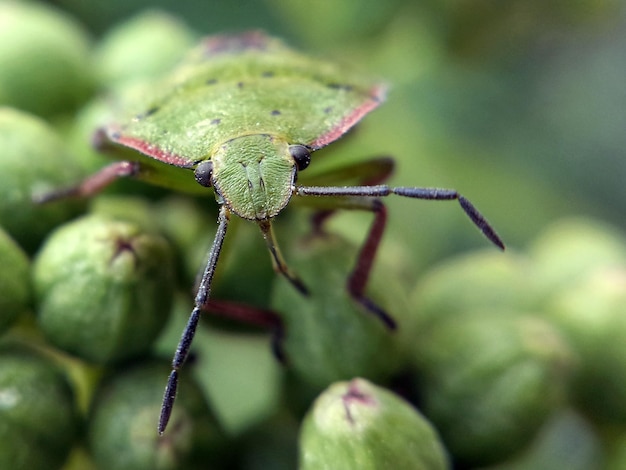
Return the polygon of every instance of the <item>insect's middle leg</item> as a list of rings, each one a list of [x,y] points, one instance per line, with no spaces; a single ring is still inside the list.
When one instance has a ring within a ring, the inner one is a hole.
[[[296,198],[302,203],[319,207],[314,213],[311,219],[314,236],[325,233],[323,227],[327,220],[340,209],[352,209],[369,211],[374,214],[374,220],[366,238],[361,248],[355,265],[348,278],[347,289],[353,299],[379,318],[389,329],[396,329],[396,324],[392,317],[365,295],[365,290],[374,259],[386,225],[387,217],[386,207],[379,199],[355,197],[351,198],[334,198],[330,201],[323,198]],[[389,179],[393,172],[395,164],[393,159],[389,157],[377,157],[365,161],[361,161],[336,169],[318,174],[312,177],[305,177],[300,181],[305,184],[316,185],[345,185],[374,186],[383,183]]]
[[[141,172],[141,167],[138,162],[124,161],[119,161],[111,164],[103,168],[96,173],[88,177],[76,185],[51,191],[46,193],[32,196],[35,203],[45,203],[61,199],[76,197],[87,197],[96,194],[120,178],[127,177],[137,177]]]
[[[394,171],[395,163],[392,158],[383,156],[361,161],[335,169],[320,173],[310,178],[306,173],[300,181],[303,184],[315,186],[320,185],[347,185],[370,186],[382,184],[390,178]],[[327,208],[316,211],[311,218],[312,228],[314,235],[319,235],[324,233],[324,225],[331,216],[336,213],[337,208]]]
[[[282,363],[286,363],[286,357],[283,349],[284,329],[283,323],[279,315],[274,311],[232,301],[224,300],[209,299],[202,307],[203,312],[243,323],[249,325],[253,325],[270,331],[272,351],[276,358]]]
[[[387,222],[387,209],[379,198],[356,197],[302,198],[302,203],[318,208],[321,213],[332,212],[343,209],[369,211],[375,216],[365,240],[360,249],[354,266],[348,277],[346,287],[351,297],[359,304],[382,321],[390,329],[395,329],[397,325],[394,319],[383,309],[365,295],[365,291],[369,277]]]
[[[370,211],[374,214],[374,219],[366,238],[360,250],[355,265],[348,278],[347,285],[348,291],[352,297],[369,311],[376,315],[389,329],[395,329],[397,325],[394,319],[386,312],[365,295],[365,290],[373,264],[378,249],[386,226],[387,218],[387,210],[384,204],[378,199],[364,199],[364,205],[358,208]],[[353,209],[356,207],[349,207]]]

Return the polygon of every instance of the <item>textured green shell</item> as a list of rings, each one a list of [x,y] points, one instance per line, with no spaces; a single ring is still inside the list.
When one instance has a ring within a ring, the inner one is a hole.
[[[131,106],[128,117],[107,128],[109,139],[164,162],[184,168],[191,168],[201,161],[211,158],[220,145],[236,137],[253,134],[267,134],[279,136],[291,144],[302,144],[316,150],[337,139],[358,122],[362,117],[381,103],[384,98],[385,87],[358,74],[349,73],[333,64],[307,57],[285,46],[281,41],[256,31],[237,36],[216,36],[207,38],[185,58],[173,72]]]

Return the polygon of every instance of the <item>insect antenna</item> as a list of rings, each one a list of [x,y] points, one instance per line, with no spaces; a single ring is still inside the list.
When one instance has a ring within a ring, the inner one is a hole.
[[[163,399],[158,426],[158,433],[162,435],[169,421],[175,400],[178,383],[178,372],[187,359],[203,306],[208,302],[213,278],[226,233],[230,215],[228,209],[222,204],[218,219],[218,227],[213,244],[210,250],[207,263],[201,279],[193,308],[176,350],[172,363],[172,370],[169,376]]]

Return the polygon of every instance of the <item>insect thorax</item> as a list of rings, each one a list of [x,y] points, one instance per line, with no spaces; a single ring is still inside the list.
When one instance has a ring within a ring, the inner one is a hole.
[[[230,210],[242,218],[254,220],[263,220],[276,216],[288,203],[292,193],[296,169],[294,161],[289,152],[289,145],[284,139],[267,134],[252,134],[231,139],[222,144],[212,158],[213,164],[213,186]]]

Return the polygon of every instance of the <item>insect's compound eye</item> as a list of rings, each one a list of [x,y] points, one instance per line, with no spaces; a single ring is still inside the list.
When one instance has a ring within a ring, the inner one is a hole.
[[[211,160],[207,160],[198,164],[195,170],[194,175],[197,182],[201,185],[205,187],[212,187],[212,178],[213,164]]]
[[[309,166],[311,159],[311,154],[308,148],[302,145],[290,145],[289,150],[292,157],[293,157],[299,172],[305,169]]]

